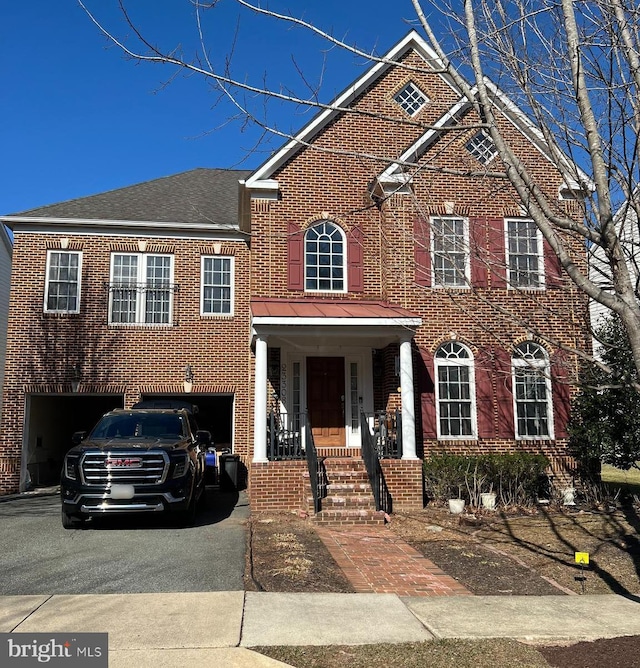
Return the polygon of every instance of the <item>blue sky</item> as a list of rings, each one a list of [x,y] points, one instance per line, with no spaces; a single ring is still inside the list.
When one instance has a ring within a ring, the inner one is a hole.
[[[0,11],[0,101],[3,121],[0,128],[1,169],[0,214],[8,214],[59,201],[80,197],[199,167],[256,168],[283,140],[277,139],[257,152],[254,148],[260,131],[229,118],[234,114],[229,103],[214,104],[218,97],[203,78],[179,75],[166,85],[174,72],[168,65],[138,64],[124,58],[120,50],[108,44],[74,0],[3,2]],[[363,63],[352,56],[331,48],[301,28],[294,28],[240,9],[234,0],[220,0],[206,18],[207,40],[217,68],[221,68],[235,38],[236,44],[231,66],[234,75],[255,84],[289,82],[300,95],[309,95],[299,71],[312,83],[322,75],[321,99],[329,101],[363,71]],[[272,0],[268,6],[284,13],[288,7],[305,18],[366,50],[383,53],[412,28],[407,19],[415,18],[410,0],[322,0],[296,1]],[[190,0],[129,0],[132,14],[144,31],[163,48],[174,48],[180,43],[188,54],[196,36]],[[296,130],[309,120],[310,112],[269,102],[268,116],[285,130]],[[126,32],[119,20],[116,0],[85,0],[88,7],[120,36]]]

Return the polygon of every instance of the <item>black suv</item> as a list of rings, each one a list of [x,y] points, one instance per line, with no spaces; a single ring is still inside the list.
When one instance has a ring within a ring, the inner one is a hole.
[[[204,491],[204,481],[206,449],[211,443],[210,432],[198,430],[194,417],[195,407],[189,410],[187,403],[177,407],[157,408],[158,404],[142,402],[131,409],[117,409],[105,414],[87,436],[85,432],[77,432],[73,437],[74,446],[65,456],[61,477],[62,525],[68,529],[80,527],[89,517],[118,513],[167,512],[173,513],[181,525],[191,524],[195,518],[198,502]]]

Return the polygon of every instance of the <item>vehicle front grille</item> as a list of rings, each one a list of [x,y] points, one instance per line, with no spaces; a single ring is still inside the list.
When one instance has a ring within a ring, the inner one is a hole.
[[[81,473],[84,484],[103,487],[112,484],[147,485],[154,485],[162,483],[166,478],[169,465],[168,455],[163,451],[144,452],[134,451],[108,452],[86,453],[81,459]]]

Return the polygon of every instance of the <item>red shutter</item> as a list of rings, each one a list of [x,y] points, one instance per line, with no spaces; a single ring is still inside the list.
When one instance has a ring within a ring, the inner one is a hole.
[[[473,287],[480,288],[486,288],[488,285],[488,268],[486,248],[487,240],[487,223],[485,217],[469,218],[469,230],[471,281]]]
[[[414,223],[415,272],[415,280],[418,285],[427,286],[431,286],[431,266],[430,245],[429,228],[428,221],[423,218],[417,218]]]
[[[354,226],[349,233],[347,238],[348,250],[347,254],[348,262],[348,291],[353,292],[361,292],[364,290],[363,267],[363,235],[361,229]]]
[[[304,290],[304,243],[303,234],[298,225],[294,223],[289,223],[288,228],[287,248],[288,254],[288,286],[290,290]]]
[[[489,263],[491,271],[491,286],[494,288],[505,288],[507,284],[506,273],[506,258],[505,245],[504,222],[503,218],[487,217],[489,256]]]
[[[566,355],[559,351],[553,358],[551,364],[552,396],[554,415],[554,429],[556,438],[568,438],[567,424],[570,417],[571,399],[571,395],[569,379],[570,377],[569,370],[567,366],[568,362]]]
[[[559,258],[545,239],[543,243],[545,270],[545,286],[551,288],[559,288],[562,284],[562,270]]]
[[[495,372],[495,366],[491,349],[484,349],[478,353],[475,359],[475,384],[478,438],[491,438],[495,437],[494,407],[493,377]]]
[[[497,437],[511,439],[515,438],[515,432],[513,398],[511,363],[511,355],[506,351],[498,347],[493,347],[496,382],[497,435]]]
[[[436,419],[435,391],[434,378],[434,364],[433,355],[427,350],[420,348],[420,360],[418,360],[418,390],[420,398],[423,438],[433,439],[437,438]]]

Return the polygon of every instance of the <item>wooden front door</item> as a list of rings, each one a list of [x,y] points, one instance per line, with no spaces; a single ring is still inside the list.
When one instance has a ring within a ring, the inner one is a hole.
[[[307,357],[307,407],[315,445],[320,447],[325,446],[345,446],[345,420],[344,409],[345,391],[344,358],[340,357]]]

